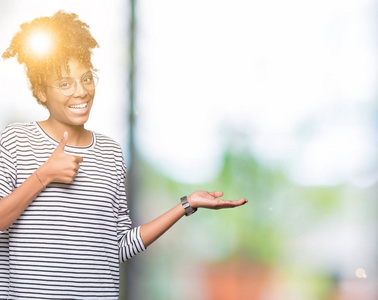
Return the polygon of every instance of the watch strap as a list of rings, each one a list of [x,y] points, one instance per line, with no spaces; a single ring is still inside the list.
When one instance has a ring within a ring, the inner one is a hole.
[[[182,204],[184,209],[185,209],[185,215],[188,216],[192,214],[197,211],[197,208],[195,208],[193,209],[190,205],[187,199],[187,196],[184,196],[180,198]]]

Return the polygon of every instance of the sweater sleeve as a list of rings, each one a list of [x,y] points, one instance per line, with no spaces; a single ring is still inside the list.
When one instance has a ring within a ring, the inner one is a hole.
[[[3,145],[3,140],[0,136],[0,200],[11,193],[15,189],[16,183],[16,165],[14,160],[11,154]],[[8,230],[3,231],[5,232],[0,231],[0,299],[7,299],[8,294],[9,276],[9,255],[8,251],[9,247],[9,235]]]
[[[120,185],[119,190],[120,199],[118,216],[117,227],[117,234],[119,249],[119,261],[123,262],[127,260],[146,249],[141,238],[140,231],[140,227],[132,227],[132,222],[129,213],[127,202],[125,187],[125,181],[123,180]]]
[[[3,145],[0,140],[0,199],[10,194],[15,189],[16,185],[16,177],[17,179],[16,170],[16,164],[15,160],[11,154]]]
[[[16,162],[14,156],[6,148],[3,144],[3,140],[0,136],[0,200],[13,192],[16,187],[17,172],[16,169]],[[0,235],[4,232],[0,231]]]

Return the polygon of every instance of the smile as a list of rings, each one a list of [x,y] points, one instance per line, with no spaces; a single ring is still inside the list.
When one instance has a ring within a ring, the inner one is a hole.
[[[82,103],[84,104],[77,105],[73,105],[69,106],[69,108],[74,109],[82,109],[87,107],[88,105],[88,103]]]
[[[74,105],[69,105],[68,108],[70,112],[76,115],[82,115],[86,114],[89,110],[88,103],[82,103],[84,104]]]

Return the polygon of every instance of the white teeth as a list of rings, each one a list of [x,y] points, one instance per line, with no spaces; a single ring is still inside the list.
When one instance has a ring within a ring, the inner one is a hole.
[[[74,105],[70,106],[70,108],[79,109],[81,109],[87,107],[87,103],[83,103],[85,104],[78,105]]]

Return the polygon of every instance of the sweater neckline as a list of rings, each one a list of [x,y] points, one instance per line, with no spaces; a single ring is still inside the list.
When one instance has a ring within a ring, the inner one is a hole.
[[[96,143],[96,134],[95,136],[94,132],[90,131],[92,137],[92,141],[90,145],[86,146],[73,146],[67,145],[66,144],[65,149],[78,150],[88,150],[93,149]],[[54,139],[46,133],[36,120],[33,123],[36,128],[40,133],[43,137],[56,146],[58,146],[60,142]]]

